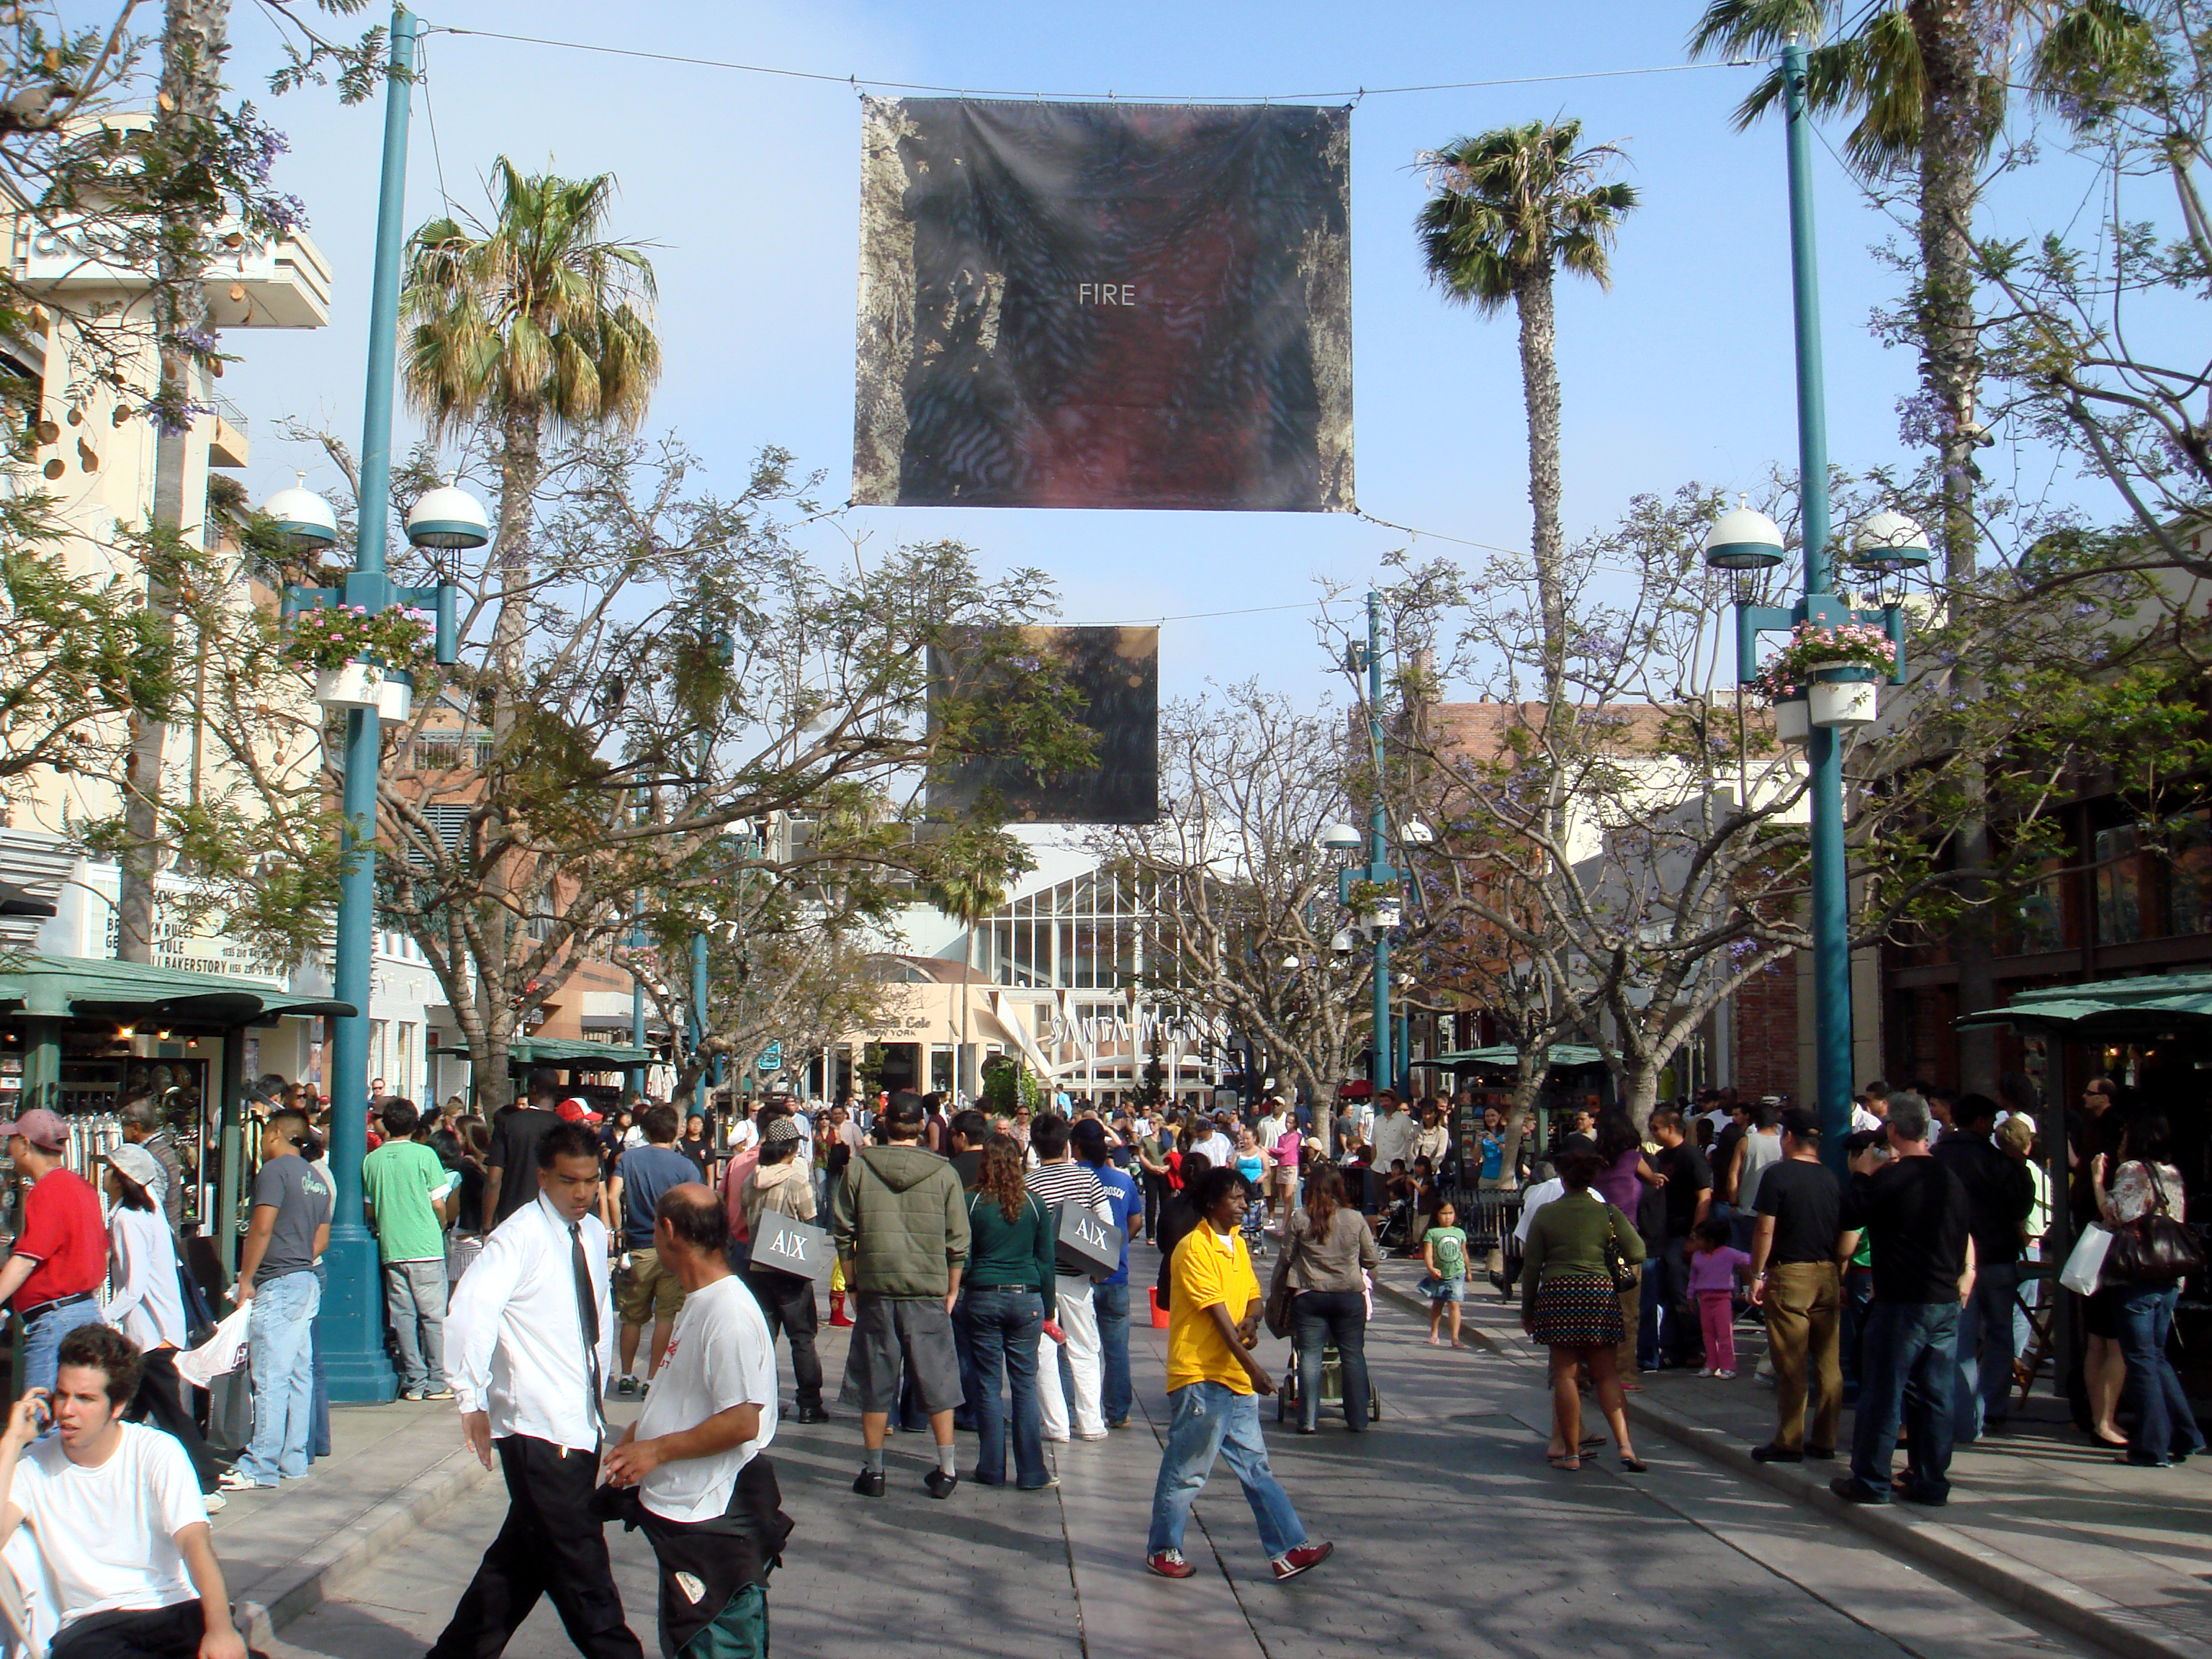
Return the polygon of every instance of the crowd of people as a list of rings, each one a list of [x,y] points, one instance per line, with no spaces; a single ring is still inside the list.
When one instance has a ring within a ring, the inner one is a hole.
[[[1575,1472],[1609,1438],[1621,1469],[1640,1474],[1626,1398],[1661,1370],[1735,1378],[1739,1317],[1764,1320],[1776,1419],[1758,1461],[1849,1460],[1831,1485],[1852,1503],[1946,1502],[1954,1448],[2006,1427],[2027,1314],[2061,1293],[2039,1270],[2057,1205],[2110,1250],[2080,1282],[2093,1435],[2124,1462],[2166,1468],[2205,1449],[2167,1350],[2186,1251],[2185,1199],[2165,1115],[2100,1079],[2066,1120],[2066,1190],[2053,1194],[2031,1084],[2008,1076],[1996,1097],[1868,1086],[1833,1173],[1816,1114],[1769,1098],[1571,1111],[1541,1148],[1495,1109],[1379,1092],[1321,1115],[1275,1097],[1245,1110],[1059,1100],[997,1113],[908,1091],[831,1103],[736,1100],[714,1118],[639,1099],[605,1110],[545,1074],[491,1119],[380,1096],[362,1173],[364,1217],[377,1243],[392,1356],[404,1399],[456,1401],[468,1443],[506,1480],[511,1512],[432,1653],[488,1659],[542,1596],[587,1654],[635,1659],[602,1531],[610,1518],[643,1528],[679,1597],[662,1596],[663,1642],[707,1634],[732,1656],[766,1650],[768,1577],[789,1528],[766,1449],[781,1418],[828,1422],[819,1292],[851,1334],[836,1397],[858,1413],[857,1497],[884,1496],[893,1433],[929,1437],[922,1490],[1056,1487],[1055,1443],[1104,1440],[1132,1423],[1130,1246],[1160,1253],[1145,1300],[1165,1319],[1169,1415],[1145,1552],[1152,1572],[1182,1579],[1189,1509],[1218,1462],[1243,1487],[1274,1577],[1297,1577],[1327,1559],[1269,1466],[1257,1402],[1282,1389],[1293,1433],[1318,1434],[1332,1389],[1347,1432],[1366,1432],[1376,1409],[1365,1336],[1384,1253],[1418,1259],[1431,1344],[1461,1346],[1465,1303],[1483,1265],[1518,1299],[1523,1330],[1549,1354],[1551,1465]],[[176,1363],[219,1311],[183,1258],[176,1152],[150,1100],[128,1101],[94,1186],[66,1167],[67,1126],[42,1109],[0,1126],[24,1185],[20,1231],[0,1269],[0,1297],[22,1321],[23,1388],[0,1459],[0,1536],[31,1517],[46,1549],[92,1525],[88,1503],[128,1503],[142,1569],[120,1589],[94,1570],[56,1579],[61,1659],[236,1651],[205,1522],[228,1493],[302,1478],[331,1446],[314,1331],[333,1213],[325,1113],[269,1078],[234,1285],[250,1320],[251,1434],[225,1466]],[[1464,1224],[1458,1202],[1516,1212],[1516,1249]],[[1279,1381],[1255,1357],[1262,1322],[1292,1354]],[[641,1401],[635,1425],[617,1435],[605,1402]],[[794,1403],[779,1401],[777,1342],[787,1346]]]

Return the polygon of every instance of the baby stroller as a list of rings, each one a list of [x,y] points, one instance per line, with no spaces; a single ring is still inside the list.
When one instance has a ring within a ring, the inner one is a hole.
[[[1342,1368],[1339,1351],[1333,1344],[1323,1348],[1321,1377],[1319,1407],[1322,1412],[1343,1408]],[[1297,1369],[1294,1355],[1276,1394],[1278,1423],[1285,1422],[1293,1411],[1302,1411]],[[1369,1422],[1379,1421],[1382,1415],[1382,1392],[1370,1371]]]
[[[1249,1205],[1239,1227],[1251,1258],[1256,1260],[1264,1258],[1266,1244],[1265,1232],[1266,1208],[1259,1187],[1247,1177],[1245,1183]]]

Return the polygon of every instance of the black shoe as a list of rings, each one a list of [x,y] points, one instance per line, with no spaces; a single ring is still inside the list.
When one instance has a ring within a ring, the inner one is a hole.
[[[1889,1494],[1865,1486],[1854,1476],[1844,1475],[1834,1478],[1830,1484],[1830,1490],[1838,1497],[1851,1503],[1869,1505],[1881,1505],[1889,1502]]]
[[[854,1480],[852,1489],[855,1493],[865,1497],[879,1498],[884,1496],[886,1476],[882,1469],[864,1468]]]
[[[1808,1444],[1804,1449],[1804,1457],[1814,1461],[1834,1461],[1838,1455],[1836,1447],[1820,1447]]]
[[[1750,1454],[1753,1461],[1762,1463],[1802,1463],[1806,1455],[1803,1451],[1786,1449],[1771,1443],[1753,1448]]]
[[[1130,1419],[1125,1416],[1117,1419],[1109,1421],[1105,1426],[1110,1431],[1127,1430],[1130,1425]]]
[[[948,1474],[940,1468],[933,1468],[925,1477],[924,1488],[933,1499],[948,1499],[958,1485],[958,1476]]]
[[[830,1421],[830,1415],[820,1402],[800,1404],[794,1415],[794,1420],[800,1424],[820,1424]]]
[[[639,1380],[625,1374],[617,1379],[614,1387],[614,1393],[617,1398],[639,1398],[643,1391]]]

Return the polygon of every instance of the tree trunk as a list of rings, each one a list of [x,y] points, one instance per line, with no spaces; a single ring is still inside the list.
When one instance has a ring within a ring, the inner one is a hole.
[[[164,419],[158,429],[152,520],[156,534],[182,535],[187,517],[186,480],[190,421],[181,411],[194,402],[192,341],[209,333],[201,243],[209,228],[168,216],[164,222],[155,306]],[[133,714],[124,799],[125,842],[118,865],[118,959],[149,964],[154,958],[167,727],[160,721]],[[219,105],[230,0],[167,0],[155,131],[179,167],[203,148],[203,127]],[[173,604],[165,585],[149,576],[147,606],[167,629]]]
[[[527,583],[531,574],[530,540],[535,489],[542,474],[539,428],[535,417],[512,413],[501,421],[501,479],[496,566],[502,594],[495,616],[490,659],[491,727],[496,765],[501,765],[520,693],[528,615]],[[513,887],[510,871],[503,860],[484,872],[483,911],[488,925],[511,942],[514,922],[506,908]],[[487,842],[503,835],[504,820],[494,791],[489,799],[485,830]],[[504,988],[507,975],[489,963],[477,963],[481,983]],[[502,949],[501,970],[512,954]]]
[[[1516,1184],[1522,1152],[1547,1073],[1548,1044],[1544,1050],[1519,1049],[1516,1054],[1516,1072],[1510,1099],[1504,1131],[1505,1142],[1500,1175],[1508,1184]]]
[[[1556,334],[1552,271],[1548,264],[1523,273],[1514,288],[1528,434],[1529,495],[1533,515],[1532,549],[1539,592],[1543,654],[1544,696],[1547,706],[1558,703],[1563,694],[1566,623],[1562,567],[1560,433],[1561,397],[1555,359]]]
[[[1932,416],[1938,466],[1936,535],[1948,583],[1969,580],[1977,567],[1978,395],[1981,356],[1976,328],[1972,221],[1978,197],[1982,119],[1977,87],[1976,0],[1910,0],[1906,10],[1921,58],[1923,80],[1919,181],[1919,240],[1922,265],[1917,308],[1923,394]],[[1983,813],[1970,808],[1958,823],[1953,845],[1964,908],[1950,943],[1958,973],[1958,1013],[1982,1012],[1997,1000],[1988,888],[1989,834]],[[1960,1085],[1968,1091],[1995,1093],[1995,1032],[1960,1033]],[[1980,799],[1979,779],[1966,781],[1972,799]],[[1978,689],[1968,684],[1960,688],[1970,698]]]

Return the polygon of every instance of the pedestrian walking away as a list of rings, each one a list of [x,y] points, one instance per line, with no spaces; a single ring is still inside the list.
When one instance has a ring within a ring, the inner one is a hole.
[[[142,1144],[125,1143],[109,1149],[104,1185],[110,1205],[110,1296],[102,1310],[103,1322],[130,1337],[139,1355],[138,1385],[125,1413],[127,1422],[151,1420],[184,1448],[208,1510],[220,1510],[225,1501],[218,1491],[221,1468],[198,1426],[192,1402],[175,1367],[175,1355],[187,1342],[187,1327],[175,1245],[155,1196],[165,1174],[151,1152]]]
[[[1369,1276],[1380,1267],[1381,1254],[1366,1217],[1347,1204],[1341,1176],[1334,1169],[1322,1165],[1309,1177],[1304,1206],[1289,1217],[1280,1255],[1271,1277],[1271,1288],[1289,1290],[1298,1392],[1297,1432],[1317,1433],[1325,1350],[1334,1346],[1338,1355],[1346,1426],[1352,1433],[1364,1432],[1371,1420],[1370,1387],[1364,1348]]]
[[[497,1461],[510,1501],[504,1523],[430,1653],[430,1659],[495,1659],[542,1597],[550,1597],[571,1642],[589,1659],[641,1659],[641,1646],[625,1622],[600,1520],[592,1510],[605,1429],[601,1401],[614,1343],[606,1230],[599,1218],[603,1150],[587,1125],[557,1123],[536,1142],[539,1198],[499,1224],[455,1291],[447,1327],[464,1439],[487,1469]]]
[[[659,1365],[682,1304],[684,1291],[675,1275],[659,1263],[653,1243],[656,1207],[660,1195],[673,1187],[697,1179],[698,1170],[677,1148],[678,1117],[673,1106],[658,1103],[645,1109],[638,1126],[644,1142],[622,1151],[610,1186],[609,1206],[617,1218],[625,1262],[615,1291],[621,1326],[617,1395],[640,1396]],[[653,1327],[645,1376],[637,1374],[637,1352],[648,1320]]]
[[[2164,1468],[2204,1450],[2206,1444],[2167,1351],[2181,1283],[2178,1273],[2154,1250],[2133,1251],[2134,1277],[2117,1279],[2121,1352],[2127,1369],[2123,1401],[2134,1420],[2127,1449],[2118,1462]],[[2116,1247],[2122,1231],[2133,1231],[2135,1243],[2161,1217],[2179,1229],[2185,1221],[2184,1180],[2170,1159],[2170,1130],[2165,1113],[2139,1107],[2125,1118],[2118,1167],[2092,1171],[2099,1215],[2114,1230]],[[2107,1255],[2107,1273],[2116,1272],[2112,1255]]]
[[[1241,1231],[1247,1200],[1243,1180],[1233,1169],[1211,1168],[1200,1178],[1193,1198],[1200,1223],[1177,1244],[1173,1260],[1171,1312],[1168,1341],[1167,1385],[1171,1416],[1153,1498],[1146,1560],[1150,1571],[1167,1578],[1188,1578],[1197,1571],[1182,1549],[1191,1509],[1218,1459],[1226,1462],[1243,1489],[1277,1581],[1291,1579],[1316,1567],[1333,1553],[1333,1542],[1311,1540],[1269,1465],[1256,1400],[1274,1391],[1273,1382],[1253,1355],[1263,1304]]]
[[[254,1431],[246,1452],[222,1480],[226,1491],[267,1487],[307,1474],[313,1411],[313,1328],[321,1300],[320,1260],[329,1241],[333,1197],[328,1182],[316,1166],[325,1146],[303,1115],[288,1109],[272,1115],[263,1135],[261,1167],[254,1180],[249,1228],[242,1245],[235,1293],[239,1304],[254,1303],[249,1326],[249,1361],[254,1411]]]
[[[770,1267],[748,1264],[745,1277],[764,1317],[772,1346],[780,1329],[790,1345],[796,1397],[796,1420],[810,1425],[829,1420],[823,1398],[823,1375],[816,1345],[818,1310],[813,1279]],[[811,1222],[816,1215],[811,1176],[801,1158],[802,1137],[787,1110],[764,1110],[765,1123],[760,1133],[757,1162],[740,1190],[739,1203],[749,1231],[764,1212],[774,1212]]]
[[[918,1144],[926,1113],[921,1096],[904,1090],[894,1094],[877,1119],[886,1144],[863,1149],[848,1160],[833,1194],[832,1231],[848,1284],[858,1303],[848,1353],[848,1378],[860,1406],[865,1460],[853,1489],[862,1497],[882,1497],[886,1487],[883,1450],[890,1413],[897,1404],[902,1367],[918,1395],[935,1443],[936,1464],[925,1476],[924,1486],[933,1498],[948,1498],[958,1485],[951,1419],[963,1395],[951,1319],[970,1243],[965,1198],[951,1164]]]
[[[1041,1348],[1039,1389],[1047,1441],[1104,1439],[1107,1433],[1103,1407],[1103,1363],[1092,1281],[1085,1273],[1061,1268],[1057,1272],[1054,1320],[1062,1336],[1057,1340],[1048,1330]],[[1060,1206],[1071,1203],[1090,1211],[1099,1220],[1113,1225],[1114,1210],[1103,1184],[1092,1169],[1074,1160],[1070,1146],[1071,1124],[1054,1113],[1036,1117],[1030,1127],[1030,1148],[1040,1162],[1028,1172],[1028,1187],[1056,1216]],[[1064,1384],[1060,1356],[1064,1349],[1067,1363]]]
[[[212,1546],[208,1515],[185,1449],[167,1433],[123,1420],[140,1383],[140,1352],[122,1332],[97,1323],[72,1329],[57,1345],[55,1383],[27,1393],[15,1403],[0,1443],[0,1542],[10,1542],[27,1522],[56,1601],[58,1629],[46,1648],[47,1659],[246,1659],[248,1652],[233,1620],[227,1587]]]
[[[1079,1163],[1091,1170],[1107,1196],[1111,1223],[1121,1231],[1122,1244],[1116,1271],[1093,1283],[1091,1297],[1101,1357],[1101,1412],[1109,1431],[1127,1428],[1134,1403],[1128,1344],[1130,1314],[1129,1280],[1129,1246],[1141,1215],[1142,1200],[1137,1180],[1109,1162],[1109,1140],[1105,1127],[1092,1119],[1076,1124],[1070,1139]]]
[[[380,1109],[387,1139],[362,1162],[363,1199],[377,1239],[384,1282],[386,1310],[399,1359],[401,1398],[410,1400],[444,1400],[454,1397],[446,1376],[444,1329],[448,1293],[444,1234],[456,1207],[459,1182],[429,1144],[416,1138],[420,1122],[416,1107],[403,1098],[392,1098]]]
[[[601,1505],[647,1536],[659,1568],[659,1618],[661,1652],[672,1659],[769,1659],[768,1581],[793,1526],[781,1509],[778,1481],[765,1451],[777,1431],[778,1399],[773,1340],[759,1306],[727,1264],[728,1223],[726,1206],[705,1184],[681,1183],[663,1193],[655,1206],[654,1247],[659,1262],[680,1279],[685,1294],[665,1366],[639,1417],[606,1456]]]
[[[2026,1165],[2001,1152],[1994,1143],[1997,1103],[1983,1095],[1969,1093],[1954,1103],[1952,1126],[1936,1144],[1932,1155],[1958,1176],[1967,1194],[1975,1261],[1973,1289],[1960,1312],[1954,1401],[1955,1442],[1971,1444],[1986,1430],[2002,1429],[2008,1416],[2015,1357],[2013,1320],[2026,1223],[2034,1203],[2034,1182]]]
[[[1029,1491],[1058,1485],[1046,1463],[1038,1383],[1040,1346],[1046,1308],[1056,1294],[1056,1228],[1045,1203],[1025,1188],[1024,1153],[1012,1140],[999,1137],[982,1148],[976,1184],[967,1198],[971,1243],[957,1314],[969,1350],[969,1398],[979,1437],[975,1480],[985,1486],[1003,1485],[1009,1426],[1014,1449],[1017,1486]]]
[[[1941,1504],[1948,1499],[1959,1310],[1971,1296],[1975,1270],[1969,1199],[1958,1177],[1929,1152],[1929,1109],[1917,1093],[1901,1091],[1888,1096],[1883,1131],[1893,1158],[1869,1175],[1855,1175],[1846,1193],[1841,1249],[1855,1249],[1862,1230],[1872,1243],[1873,1295],[1863,1330],[1861,1389],[1854,1425],[1850,1471],[1831,1482],[1838,1496],[1861,1504],[1886,1504],[1894,1489],[1917,1504]],[[1901,1422],[1911,1440],[1911,1462],[1895,1476],[1890,1466]]]
[[[1606,1162],[1595,1150],[1564,1153],[1556,1164],[1565,1191],[1540,1211],[1529,1230],[1522,1280],[1523,1329],[1548,1349],[1554,1420],[1547,1457],[1556,1468],[1579,1471],[1583,1444],[1577,1373],[1586,1364],[1600,1407],[1614,1437],[1621,1465],[1632,1474],[1644,1471],[1630,1443],[1616,1356],[1624,1332],[1615,1284],[1632,1275],[1644,1260],[1644,1244],[1631,1219],[1590,1189]]]
[[[97,1194],[88,1182],[64,1166],[69,1131],[58,1114],[35,1107],[0,1127],[22,1188],[20,1226],[5,1264],[0,1266],[0,1302],[7,1303],[23,1326],[21,1385],[27,1389],[52,1387],[59,1340],[72,1329],[100,1320],[97,1293],[106,1274],[107,1237]]]
[[[1765,1171],[1758,1194],[1751,1265],[1751,1301],[1765,1313],[1776,1377],[1777,1426],[1771,1439],[1751,1452],[1759,1462],[1791,1462],[1835,1457],[1844,1401],[1841,1364],[1842,1262],[1838,1249],[1841,1229],[1842,1190],[1835,1176],[1820,1161],[1819,1116],[1808,1109],[1791,1109],[1783,1115],[1784,1158]],[[1807,1422],[1808,1391],[1814,1405],[1808,1440]]]

